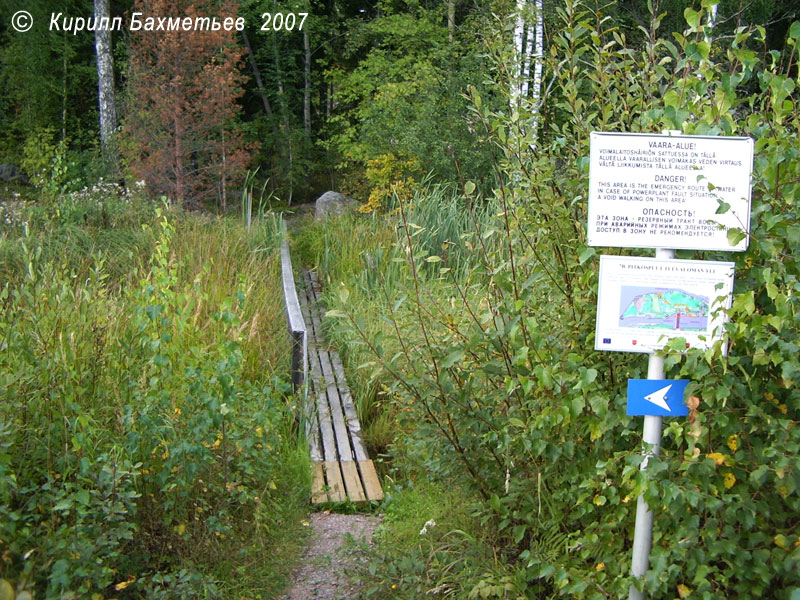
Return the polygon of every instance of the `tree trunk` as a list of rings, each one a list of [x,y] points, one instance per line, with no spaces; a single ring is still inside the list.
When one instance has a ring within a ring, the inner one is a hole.
[[[293,152],[289,116],[287,102],[285,97],[282,72],[280,66],[280,62],[276,36],[273,36],[273,47],[275,66],[275,71],[278,89],[278,95],[283,123],[282,125],[286,138],[286,144],[288,161],[287,168],[287,180],[288,188],[287,205],[291,206],[293,191]]]
[[[63,35],[62,62],[62,103],[61,126],[61,141],[66,142],[67,114],[67,51],[68,46],[66,30]]]
[[[449,40],[451,43],[454,39],[455,25],[455,0],[448,0],[447,7],[447,12],[448,32]]]
[[[521,95],[521,85],[522,73],[524,69],[525,53],[525,27],[524,12],[526,4],[526,0],[517,0],[516,4],[517,16],[513,34],[514,52],[514,62],[512,68],[510,87],[510,107],[513,111],[518,109]]]
[[[303,104],[304,116],[304,126],[307,139],[311,139],[311,55],[308,28],[303,28],[303,38],[305,55],[304,66],[304,100]]]
[[[98,82],[98,102],[100,126],[100,143],[103,154],[110,159],[110,144],[113,133],[117,126],[117,117],[114,84],[113,59],[110,27],[97,27],[97,23],[103,22],[110,23],[109,0],[94,0],[95,36]]]
[[[542,99],[541,94],[544,43],[543,20],[543,0],[535,0],[536,15],[535,36],[535,46],[533,50],[533,56],[534,70],[532,86],[533,117],[531,127],[535,140],[538,136],[538,128],[540,119]]]
[[[227,168],[226,159],[225,132],[224,124],[221,131],[222,151],[222,162],[221,185],[221,212],[225,215],[227,208],[227,188],[226,184]]]
[[[248,56],[248,61],[250,65],[259,94],[266,114],[269,118],[270,125],[272,129],[276,147],[276,152],[280,158],[283,154],[283,149],[280,143],[280,134],[279,129],[272,118],[273,113],[261,76],[260,71],[256,62],[254,53],[245,30],[242,30],[242,36]],[[274,164],[272,155],[270,155],[270,171],[273,171]]]
[[[246,32],[243,29],[242,34],[243,39],[248,55],[248,62],[249,62],[254,75],[255,82],[265,110],[266,114],[271,117],[273,113],[266,93],[258,67],[255,61],[255,57]]]

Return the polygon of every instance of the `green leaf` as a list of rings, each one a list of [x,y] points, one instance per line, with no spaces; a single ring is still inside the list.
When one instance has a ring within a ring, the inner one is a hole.
[[[663,98],[665,106],[672,107],[678,109],[680,102],[680,97],[676,90],[669,89],[665,94]]]
[[[89,505],[90,497],[89,491],[85,489],[82,489],[75,493],[75,497],[78,502],[85,506]]]
[[[796,41],[800,41],[800,21],[796,21],[792,23],[789,32],[789,36]],[[792,600],[795,600],[794,593],[800,593],[800,588],[799,588],[793,592]]]
[[[67,498],[58,502],[52,509],[59,511],[68,510],[72,507],[72,503],[71,499]]]
[[[457,349],[448,354],[448,355],[441,364],[441,369],[446,369],[451,367],[462,359],[464,355],[464,351],[460,349]]]
[[[752,290],[744,293],[735,294],[731,309],[735,312],[743,312],[750,316],[755,312],[754,293]]]
[[[732,228],[727,231],[727,237],[728,241],[731,246],[736,246],[746,237],[746,233],[742,230],[738,228]]]
[[[465,193],[467,196],[471,196],[474,192],[476,188],[476,186],[474,182],[470,181],[466,181],[464,185],[464,189]]]
[[[700,21],[701,13],[690,8],[686,8],[684,11],[684,17],[689,27],[693,29],[697,29],[700,25]]]
[[[578,257],[579,259],[579,265],[584,263],[591,258],[596,255],[596,251],[594,247],[587,246],[580,252]]]

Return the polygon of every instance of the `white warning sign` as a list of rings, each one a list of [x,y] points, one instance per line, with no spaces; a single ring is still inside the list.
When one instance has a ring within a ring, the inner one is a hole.
[[[591,136],[588,217],[588,244],[594,246],[743,251],[747,248],[750,221],[751,176],[753,159],[753,139],[745,137],[671,136],[648,134],[629,134],[592,132]]]

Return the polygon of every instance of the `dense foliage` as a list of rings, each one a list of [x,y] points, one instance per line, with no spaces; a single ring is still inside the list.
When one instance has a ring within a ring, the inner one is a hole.
[[[155,212],[137,199],[122,199],[108,189],[54,206],[48,216],[22,210],[7,216],[0,244],[5,279],[0,292],[0,568],[3,579],[39,598],[102,598],[124,589],[147,597],[220,597],[234,593],[228,571],[238,572],[244,589],[269,590],[280,585],[283,568],[277,563],[264,572],[287,524],[281,521],[299,507],[307,485],[306,460],[295,452],[293,407],[286,401],[283,363],[281,302],[267,302],[278,279],[274,250],[281,231],[279,221],[263,222],[248,236],[240,228]],[[125,226],[132,221],[145,230],[143,239]],[[124,262],[125,272],[110,270],[106,263]],[[73,246],[94,239],[94,251]],[[20,237],[4,237],[19,227]]]
[[[345,272],[344,286],[330,294],[340,335],[354,339],[349,361],[376,379],[406,435],[394,440],[395,457],[441,479],[458,481],[481,498],[474,511],[485,530],[482,544],[492,544],[503,560],[486,564],[457,560],[452,538],[431,547],[426,539],[407,561],[385,564],[375,593],[414,598],[440,584],[462,597],[557,597],[605,598],[627,596],[635,500],[642,492],[656,516],[651,568],[640,584],[651,598],[794,597],[800,588],[798,521],[800,493],[796,343],[797,331],[796,292],[799,227],[796,212],[800,115],[796,98],[800,23],[791,27],[785,52],[764,52],[764,28],[740,28],[728,39],[712,39],[705,11],[686,10],[687,30],[661,39],[656,15],[643,49],[631,48],[610,19],[570,1],[559,11],[560,25],[547,66],[552,85],[545,104],[547,129],[535,140],[528,126],[535,107],[529,101],[510,114],[487,107],[478,93],[473,93],[474,113],[496,143],[495,161],[502,178],[494,199],[498,215],[478,215],[476,185],[467,181],[461,190],[461,212],[471,216],[459,231],[447,231],[435,216],[446,211],[440,193],[419,193],[412,205],[400,203],[395,250],[384,246],[383,278]],[[707,351],[686,350],[678,341],[665,350],[668,376],[690,378],[694,407],[690,419],[667,421],[661,455],[640,473],[641,421],[625,415],[625,381],[646,375],[642,357],[593,351],[597,251],[584,243],[589,133],[594,130],[655,132],[678,128],[689,134],[752,136],[756,142],[750,246],[746,253],[723,256],[736,261],[736,289],[725,336],[732,351],[724,357],[719,343]],[[508,48],[499,38],[491,48],[499,66],[496,89],[508,89]]]
[[[8,27],[17,6],[0,4],[0,161],[4,178],[0,214],[0,590],[13,581],[21,598],[232,597],[276,594],[307,498],[307,459],[297,449],[296,408],[283,380],[287,351],[275,259],[279,221],[261,218],[248,232],[234,222],[155,209],[161,195],[188,207],[225,206],[232,195],[276,192],[287,205],[333,187],[357,195],[371,215],[303,225],[295,248],[325,275],[329,330],[344,351],[366,436],[387,477],[386,521],[374,559],[360,574],[368,598],[415,598],[436,594],[467,598],[618,598],[633,584],[653,598],[761,597],[794,600],[800,595],[800,488],[798,416],[798,175],[800,23],[793,0],[714,4],[711,0],[551,1],[527,3],[520,21],[517,2],[452,0],[112,2],[110,15],[128,20],[132,11],[245,18],[244,32],[114,33],[112,40],[122,120],[111,153],[98,151],[96,51],[92,33],[48,29],[51,14],[88,17],[85,3],[35,0],[27,4],[36,26],[26,34]],[[598,249],[585,245],[589,136],[592,131],[659,132],[667,128],[690,134],[751,136],[756,148],[749,250],[740,254],[680,252],[680,257],[735,260],[736,286],[723,348],[687,351],[676,342],[663,351],[669,376],[692,379],[690,419],[666,421],[662,453],[641,473],[641,425],[625,414],[625,380],[644,376],[644,357],[593,351]],[[641,493],[655,513],[655,538],[647,577],[635,583],[628,574],[634,506]],[[522,74],[531,67],[534,21],[545,29],[541,87]],[[265,11],[308,15],[304,29],[262,28]]]

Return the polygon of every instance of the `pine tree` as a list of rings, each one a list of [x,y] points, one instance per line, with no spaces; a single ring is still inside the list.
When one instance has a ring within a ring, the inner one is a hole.
[[[224,209],[229,182],[241,175],[249,159],[242,135],[235,127],[238,110],[237,100],[242,94],[242,81],[238,65],[244,52],[234,44],[235,31],[218,30],[139,31],[131,37],[127,117],[125,121],[129,164],[135,176],[144,179],[152,191],[193,209],[216,195]],[[158,0],[147,1],[136,0],[134,11],[141,11],[148,16],[215,17],[236,16],[236,3],[229,0],[223,3]]]

